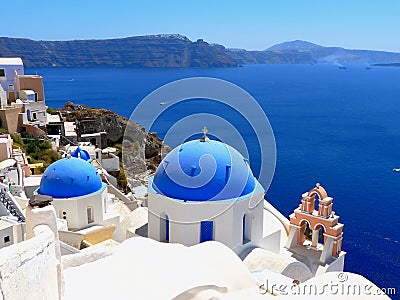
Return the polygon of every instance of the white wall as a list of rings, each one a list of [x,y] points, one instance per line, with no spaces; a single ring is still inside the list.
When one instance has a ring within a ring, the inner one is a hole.
[[[8,92],[8,88],[9,84],[13,84],[14,86],[14,91],[16,91],[16,84],[14,76],[14,72],[16,71],[18,75],[23,75],[24,73],[24,69],[23,65],[1,65],[0,63],[0,69],[5,69],[6,77],[4,81],[4,79],[0,79],[0,83],[5,91]]]
[[[17,300],[20,299],[59,299],[57,262],[56,253],[56,245],[53,233],[47,225],[40,225],[35,228],[35,237],[23,242],[0,249],[0,298]]]
[[[14,244],[14,237],[13,230],[13,226],[10,222],[9,226],[4,226],[1,228],[0,229],[0,249],[4,247],[10,246],[10,245]],[[0,223],[7,222],[5,221],[1,221],[0,219]],[[4,240],[8,238],[8,241]]]
[[[5,90],[3,88],[1,84],[0,85],[0,108],[2,109],[6,107],[7,105],[7,94]]]
[[[261,241],[263,232],[263,202],[264,192],[261,188],[250,196],[230,201],[185,202],[163,196],[149,189],[148,204],[149,215],[148,236],[153,239],[160,241],[164,241],[164,233],[163,224],[165,223],[164,216],[167,215],[169,220],[169,242],[174,243],[180,243],[187,246],[191,246],[200,243],[201,221],[213,220],[214,240],[221,242],[239,254],[246,248],[253,247]],[[243,245],[243,217],[245,213],[251,213],[253,217],[251,229],[251,241]]]
[[[63,219],[64,216],[68,223],[68,229],[81,229],[93,225],[107,225],[111,222],[106,221],[104,217],[104,213],[106,212],[108,204],[108,196],[107,189],[104,184],[103,187],[100,191],[84,196],[72,198],[53,198],[53,205],[56,211],[57,218]],[[87,209],[89,206],[93,207],[93,212],[94,222],[88,224]],[[64,210],[67,215],[63,215]]]
[[[31,122],[34,118],[35,119],[33,115],[35,112],[36,116],[36,120],[37,120],[43,123],[47,123],[47,119],[46,106],[44,101],[37,101],[39,102],[34,102],[24,103],[24,109],[27,114],[29,109],[29,117],[26,117],[29,119],[30,117]]]

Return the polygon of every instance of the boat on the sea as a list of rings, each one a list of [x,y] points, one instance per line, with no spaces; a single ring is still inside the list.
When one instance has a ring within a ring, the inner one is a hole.
[[[400,172],[400,168],[393,168],[393,172]]]
[[[337,68],[342,69],[346,69],[348,68],[344,66],[340,66]]]

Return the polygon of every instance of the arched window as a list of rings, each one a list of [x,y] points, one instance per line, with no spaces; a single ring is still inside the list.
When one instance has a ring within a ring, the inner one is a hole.
[[[160,241],[165,242],[169,242],[169,216],[164,213],[163,212],[160,216]]]
[[[251,213],[248,212],[243,215],[242,226],[242,243],[243,245],[249,243],[251,240],[252,223],[253,217]]]
[[[201,221],[201,226],[200,239],[200,243],[213,240],[214,235],[213,228],[213,222],[212,220],[209,220],[205,221]]]
[[[88,206],[87,209],[87,216],[88,224],[93,223],[94,221],[94,215],[93,208],[92,206]]]
[[[169,219],[167,215],[166,214],[165,221],[165,239],[168,243],[169,241]]]

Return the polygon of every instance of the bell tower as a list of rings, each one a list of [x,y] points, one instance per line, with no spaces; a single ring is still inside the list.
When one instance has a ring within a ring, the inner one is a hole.
[[[317,182],[316,187],[307,192],[302,195],[301,203],[297,209],[290,215],[290,228],[288,240],[286,246],[287,249],[292,250],[299,246],[303,246],[313,250],[321,251],[319,261],[323,264],[333,257],[337,257],[341,253],[343,234],[343,224],[339,223],[339,218],[332,209],[333,205],[333,198],[329,197],[326,190]],[[319,243],[319,239],[324,241]]]

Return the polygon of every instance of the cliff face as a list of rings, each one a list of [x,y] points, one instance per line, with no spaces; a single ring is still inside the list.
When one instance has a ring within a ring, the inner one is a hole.
[[[368,63],[381,62],[400,62],[400,53],[363,50],[352,50],[336,47],[325,47],[303,41],[293,41],[275,45],[263,51],[249,51],[242,49],[226,49],[223,45],[210,44],[201,40],[192,43],[186,36],[176,35],[169,35],[138,36],[118,39],[90,40],[58,41],[38,41],[27,39],[0,37],[0,57],[21,57],[27,67],[90,67],[101,66],[151,68],[200,67],[204,68],[213,67],[234,67],[244,64],[279,64],[329,62],[364,62]]]
[[[47,67],[51,66],[72,67],[114,66],[119,67],[235,67],[237,62],[227,54],[224,47],[211,45],[202,41],[193,42],[181,35],[157,35],[153,36],[140,36],[117,39],[58,41],[37,41],[28,39],[10,38],[0,38],[0,57],[18,56],[22,58],[26,67]]]
[[[143,127],[136,123],[132,122],[128,119],[109,110],[97,108],[88,108],[82,105],[66,102],[64,108],[58,110],[68,119],[66,120],[76,122],[79,134],[88,134],[98,132],[106,132],[106,146],[113,146],[120,144],[124,141],[124,150],[127,154],[124,158],[124,164],[129,174],[138,174],[148,170],[155,170],[161,160],[161,154],[162,140],[154,133],[147,132]]]

